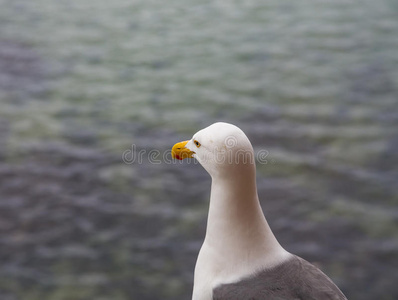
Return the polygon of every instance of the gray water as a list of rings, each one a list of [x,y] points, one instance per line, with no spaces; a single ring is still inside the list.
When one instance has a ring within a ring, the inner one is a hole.
[[[195,162],[171,163],[166,159],[168,151],[175,142],[189,138],[198,130],[216,121],[227,121],[240,126],[251,139],[256,152],[267,151],[266,163],[258,163],[258,185],[262,206],[275,235],[286,249],[316,264],[335,281],[350,299],[398,299],[398,166],[398,5],[395,0],[277,1],[194,1],[180,0],[162,1],[88,0],[51,1],[0,0],[0,296],[1,300],[160,299],[190,299],[195,260],[205,233],[210,183],[207,173]],[[141,155],[143,161],[123,162],[123,153]],[[159,151],[159,157],[150,157],[151,150]]]

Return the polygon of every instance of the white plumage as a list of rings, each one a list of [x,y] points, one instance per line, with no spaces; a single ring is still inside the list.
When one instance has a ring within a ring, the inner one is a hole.
[[[236,295],[240,300],[249,299],[346,299],[337,287],[322,272],[303,260],[304,266],[297,264],[296,257],[285,250],[278,242],[272,232],[265,218],[260,205],[257,193],[255,160],[252,145],[242,130],[234,125],[220,122],[212,125],[194,134],[191,140],[179,143],[174,146],[172,152],[173,157],[180,159],[191,157],[196,158],[212,177],[211,193],[206,235],[196,263],[194,281],[193,300],[209,300],[213,299],[230,300]],[[289,277],[289,273],[293,276],[303,276],[297,268],[310,269],[306,271],[308,276],[306,285],[314,283],[319,286],[310,287],[317,292],[313,295],[308,294],[299,287],[286,287],[283,282],[298,281]],[[287,276],[271,286],[277,285],[276,291],[268,285],[273,279],[272,270],[278,270],[284,267],[294,266],[294,270],[284,275],[275,272],[275,276]],[[311,281],[311,276],[324,276],[324,286],[317,281]],[[265,280],[264,285],[258,283],[260,278],[261,273]],[[299,293],[304,293],[304,298],[299,298]],[[251,282],[256,282],[256,286],[251,286]],[[326,287],[327,293],[321,294]],[[244,285],[238,284],[245,281]],[[317,273],[311,275],[311,271]]]

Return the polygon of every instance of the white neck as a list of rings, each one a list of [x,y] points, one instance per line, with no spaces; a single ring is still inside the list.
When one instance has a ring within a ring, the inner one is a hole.
[[[255,176],[255,166],[249,166],[244,170],[229,173],[228,179],[213,178],[212,183],[207,229],[205,240],[198,257],[195,272],[194,292],[193,300],[208,300],[212,299],[211,293],[213,288],[219,284],[233,282],[251,274],[256,270],[274,266],[287,258],[289,254],[281,247],[272,232],[264,216],[258,199]]]
[[[208,219],[207,230],[205,241],[219,250],[229,248],[234,254],[238,251],[248,251],[257,250],[250,247],[261,244],[267,248],[271,248],[276,245],[279,245],[271,231],[265,219],[258,199],[255,182],[242,178],[240,182],[234,185],[224,181],[212,180],[212,186]]]

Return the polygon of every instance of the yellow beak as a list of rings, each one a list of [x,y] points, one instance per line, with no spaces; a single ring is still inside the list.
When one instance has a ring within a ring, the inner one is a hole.
[[[184,141],[182,142],[176,143],[173,147],[171,152],[172,156],[173,159],[177,159],[182,160],[186,158],[190,158],[194,157],[192,155],[196,153],[186,148],[185,146],[188,142],[189,141]]]

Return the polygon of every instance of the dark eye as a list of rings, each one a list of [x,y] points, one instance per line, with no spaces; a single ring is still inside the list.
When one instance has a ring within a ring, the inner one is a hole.
[[[197,140],[194,140],[194,144],[199,148],[201,145]]]

